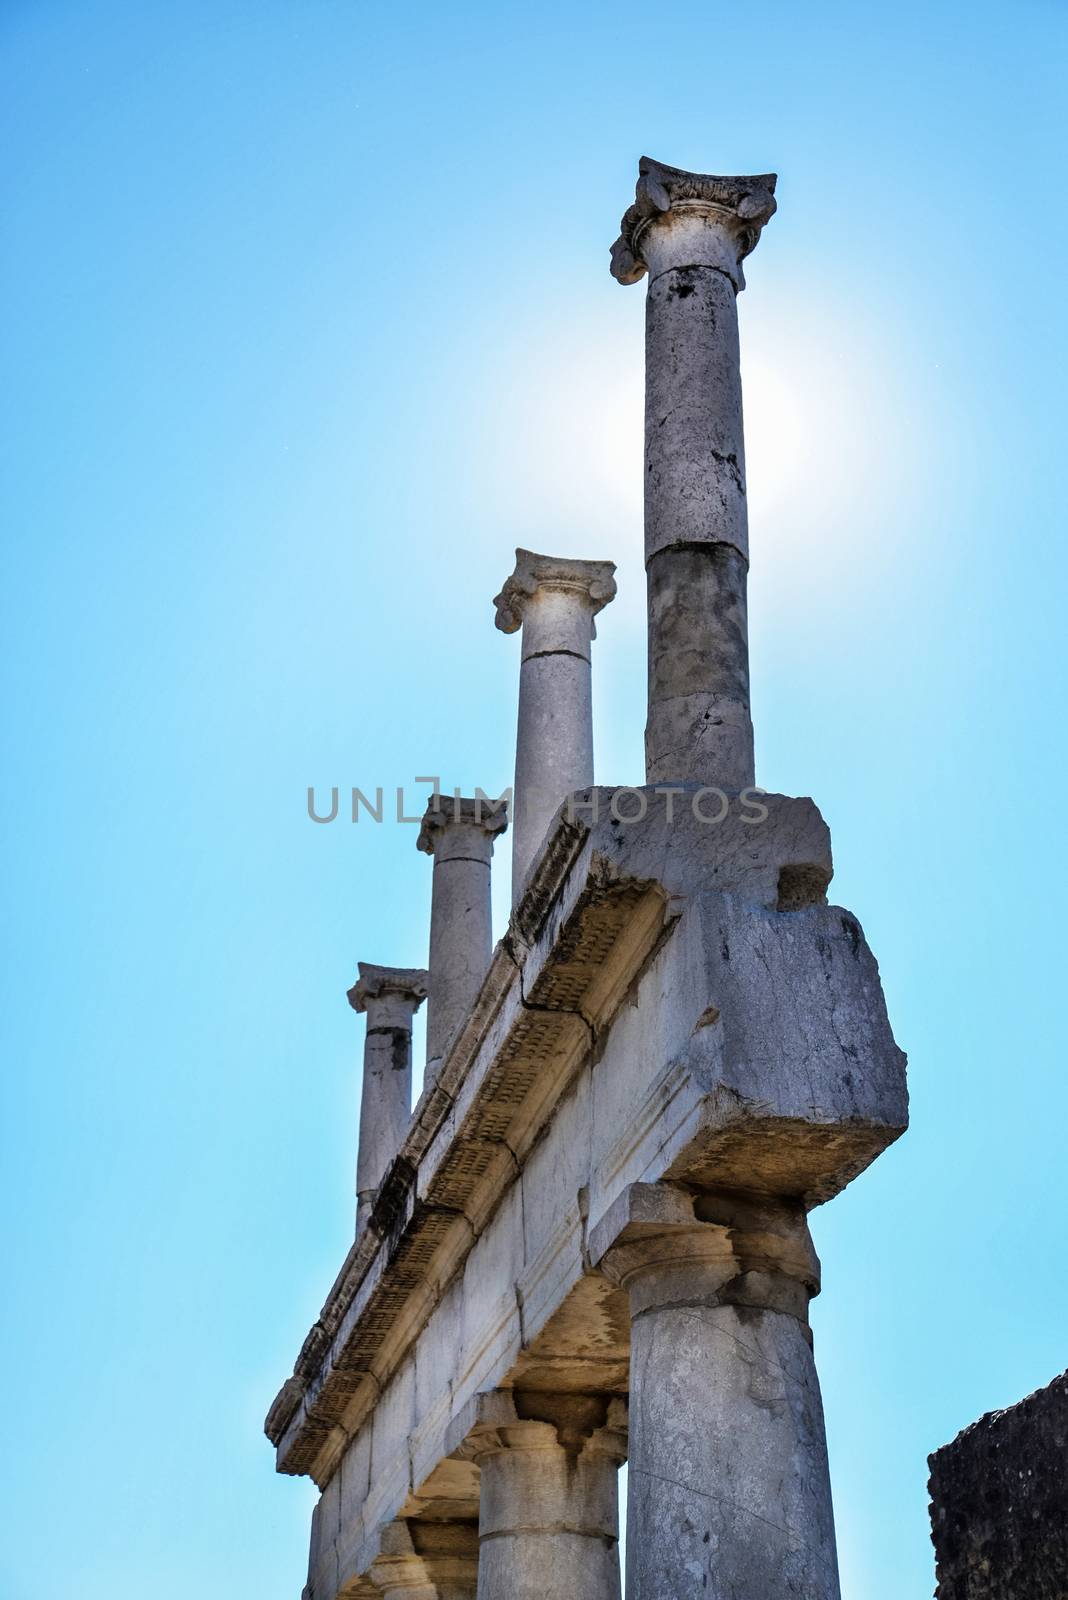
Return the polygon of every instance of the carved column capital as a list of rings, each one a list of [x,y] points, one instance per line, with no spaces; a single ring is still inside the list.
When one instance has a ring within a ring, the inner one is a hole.
[[[593,617],[613,599],[616,593],[615,565],[612,561],[583,560],[543,555],[517,547],[515,568],[494,600],[497,628],[504,633],[514,633],[522,626],[531,599],[543,588],[573,599]],[[591,622],[590,637],[596,637],[596,630]]]
[[[474,1600],[477,1579],[478,1549],[477,1525],[470,1521],[438,1522],[416,1518],[392,1522],[382,1531],[379,1554],[370,1568],[371,1579],[384,1600]]]
[[[820,1265],[810,1237],[803,1205],[798,1201],[723,1193],[693,1194],[666,1184],[631,1184],[590,1232],[590,1256],[603,1273],[629,1292],[633,1317],[664,1303],[695,1303],[744,1306],[784,1312],[806,1323],[809,1299],[820,1291]]]
[[[369,1012],[368,1022],[372,1026],[372,1014],[378,1009],[375,1002],[399,1002],[409,1015],[416,1011],[427,996],[428,972],[422,969],[403,969],[358,962],[358,980],[347,992],[348,1002],[357,1013]]]
[[[510,1450],[566,1452],[570,1457],[601,1457],[619,1467],[627,1455],[627,1406],[621,1397],[586,1393],[497,1390],[478,1396],[477,1419],[454,1454],[482,1466],[488,1457]]]
[[[435,794],[428,803],[417,840],[417,848],[439,861],[468,853],[473,846],[479,850],[481,859],[490,860],[494,838],[508,828],[507,804],[479,795],[472,798]]]
[[[711,266],[725,273],[739,290],[745,287],[741,261],[756,247],[762,227],[775,212],[775,174],[733,177],[692,173],[641,157],[635,202],[621,218],[621,235],[611,248],[611,274],[624,285],[637,282],[647,271],[652,276],[674,267]]]

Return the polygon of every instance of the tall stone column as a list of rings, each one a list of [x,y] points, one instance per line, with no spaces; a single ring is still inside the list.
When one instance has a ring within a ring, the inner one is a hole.
[[[478,1568],[478,1542],[475,1524],[465,1521],[438,1522],[413,1518],[394,1522],[383,1533],[380,1554],[371,1567],[371,1579],[384,1600],[475,1600]]]
[[[748,546],[745,469],[736,295],[745,286],[741,264],[776,208],[774,175],[730,178],[689,173],[641,158],[635,204],[623,215],[621,236],[612,249],[612,275],[627,285],[649,274],[646,316],[645,529],[649,630],[647,780],[651,783],[696,780],[736,792],[755,782],[750,708],[746,594]]]
[[[627,1600],[840,1600],[822,1406],[807,1321],[807,1301],[818,1290],[819,1268],[800,1203],[721,1196],[695,1197],[663,1186],[634,1185],[592,1232],[591,1253],[608,1275],[627,1289],[631,1310],[630,1413],[627,1551]]]
[[[494,838],[508,826],[506,808],[482,797],[464,798],[434,795],[429,802],[418,837],[418,848],[433,858],[425,1084],[434,1082],[449,1042],[469,1012],[489,966],[492,949],[490,869]]]
[[[619,1467],[626,1454],[625,1406],[621,1400],[578,1394],[513,1394],[504,1391],[484,1398],[484,1419],[463,1450],[481,1468],[478,1600],[620,1600],[617,1479]]]
[[[427,973],[423,970],[390,968],[362,962],[358,964],[358,981],[346,995],[355,1012],[367,1014],[364,1054],[356,1181],[357,1201],[356,1230],[362,1231],[378,1186],[407,1134],[411,1114],[412,1020],[427,993]]]
[[[550,557],[517,548],[515,568],[495,600],[497,628],[508,634],[523,628],[513,809],[512,900],[516,904],[554,813],[566,797],[594,782],[590,645],[596,634],[595,615],[615,597],[614,563]]]

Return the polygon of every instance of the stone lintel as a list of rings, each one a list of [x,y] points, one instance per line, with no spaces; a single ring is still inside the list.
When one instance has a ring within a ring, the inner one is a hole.
[[[515,568],[494,600],[497,628],[504,633],[514,633],[521,627],[527,601],[543,587],[574,594],[575,598],[587,606],[594,617],[616,595],[615,564],[610,561],[576,559],[543,555],[517,547]]]
[[[417,840],[417,848],[426,854],[434,855],[444,832],[450,828],[471,827],[482,829],[489,840],[506,829],[508,825],[507,805],[493,798],[483,796],[465,797],[436,794],[429,800]]]
[[[642,245],[649,228],[670,214],[675,222],[692,213],[718,217],[729,236],[737,287],[744,287],[739,263],[756,247],[762,227],[776,211],[776,174],[730,177],[687,172],[644,157],[640,159],[635,201],[621,219],[621,234],[611,249],[611,273],[621,284],[637,283],[650,267]],[[723,264],[728,271],[733,270],[730,259]]]
[[[369,1003],[386,995],[395,995],[412,1001],[416,1010],[426,997],[429,974],[424,969],[404,969],[358,962],[358,979],[355,985],[346,992],[351,1007],[359,1013],[366,1011]]]

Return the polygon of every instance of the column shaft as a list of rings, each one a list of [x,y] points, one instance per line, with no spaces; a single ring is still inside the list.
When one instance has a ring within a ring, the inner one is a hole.
[[[427,1020],[428,1076],[430,1064],[439,1065],[447,1044],[468,1011],[488,967],[492,945],[490,903],[490,860],[460,854],[447,854],[434,858],[429,960],[430,986]],[[475,839],[453,841],[458,849],[475,848]]]
[[[360,1232],[369,1214],[375,1193],[407,1133],[411,1112],[412,1020],[427,991],[427,972],[415,969],[398,969],[360,963],[358,983],[347,993],[354,1010],[366,1013],[367,1023],[364,1051],[356,1182],[357,1200],[356,1229]]]
[[[594,618],[588,608],[578,608],[564,595],[545,590],[531,601],[523,626],[514,796],[512,873],[513,901],[517,900],[553,816],[567,795],[593,783],[593,752],[590,648]]]
[[[615,595],[613,563],[544,556],[519,548],[515,568],[495,601],[498,628],[507,633],[523,627],[513,811],[512,901],[517,903],[557,810],[569,795],[593,784],[594,776],[591,683],[591,643],[596,634],[594,617]]]
[[[700,779],[732,791],[755,782],[750,707],[746,606],[748,536],[736,294],[732,280],[714,266],[687,264],[667,267],[650,282],[646,305],[645,515],[649,629],[648,658],[647,782]],[[703,230],[695,218],[689,229],[699,256]]]
[[[625,1448],[622,1401],[591,1400],[583,1396],[537,1397],[541,1414],[555,1414],[558,1421],[514,1420],[477,1440],[473,1451],[481,1469],[479,1540],[478,1600],[620,1600],[617,1479]],[[577,1433],[569,1425],[577,1410],[586,1425]],[[600,1426],[589,1428],[590,1409],[599,1413]]]
[[[646,320],[645,520],[649,631],[646,767],[648,783],[696,780],[736,792],[754,783],[746,611],[748,534],[736,292],[745,284],[740,262],[756,243],[761,227],[774,210],[774,178],[721,178],[683,172],[642,158],[635,204],[623,218],[622,235],[613,250],[613,273],[625,283],[649,273]]]
[[[794,1315],[713,1303],[694,1282],[692,1304],[651,1306],[635,1315],[632,1325],[627,1550],[627,1600],[838,1600],[839,1592],[822,1404],[807,1330]]]
[[[492,802],[443,796],[431,799],[418,840],[419,848],[433,856],[427,1023],[427,1058],[425,1078],[428,1085],[435,1078],[452,1037],[468,1014],[486,973],[492,952],[491,889],[490,867],[494,836],[507,825],[506,812]]]
[[[373,1197],[390,1161],[399,1149],[407,1131],[411,1113],[412,1044],[410,1023],[407,1028],[392,1026],[369,1027],[365,1039],[356,1184],[358,1230],[370,1207]]]

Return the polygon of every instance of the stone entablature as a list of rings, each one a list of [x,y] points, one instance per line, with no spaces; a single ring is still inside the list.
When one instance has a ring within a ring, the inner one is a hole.
[[[903,1061],[889,1031],[874,961],[852,916],[819,902],[831,871],[827,832],[812,802],[765,795],[766,821],[746,824],[734,812],[710,828],[676,798],[671,824],[651,806],[646,822],[621,826],[612,816],[614,790],[577,797],[572,820],[562,814],[473,1006],[374,1201],[372,1212],[268,1421],[282,1472],[309,1472],[324,1489],[319,1536],[331,1549],[310,1588],[314,1600],[332,1600],[348,1578],[369,1570],[389,1524],[446,1502],[458,1519],[477,1514],[476,1479],[462,1453],[482,1396],[499,1388],[627,1394],[629,1349],[625,1295],[590,1259],[590,1234],[634,1184],[690,1193],[715,1185],[794,1195],[804,1206],[829,1198],[902,1132],[906,1119]],[[778,910],[785,882],[792,911]],[[582,822],[595,802],[600,820]]]

